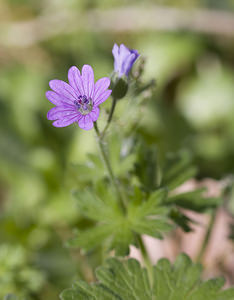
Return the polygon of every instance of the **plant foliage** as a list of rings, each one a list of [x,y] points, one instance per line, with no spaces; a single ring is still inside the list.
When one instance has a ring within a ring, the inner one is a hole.
[[[89,284],[82,281],[76,282],[71,288],[64,291],[61,295],[61,300],[164,300],[168,299],[173,300],[230,300],[234,299],[234,287],[226,290],[221,290],[225,281],[221,278],[213,279],[206,281],[202,281],[201,276],[202,269],[200,264],[194,264],[187,255],[181,253],[177,258],[173,266],[167,259],[161,259],[153,268],[152,284],[149,275],[145,268],[142,268],[139,263],[134,259],[130,259],[123,261],[116,258],[109,258],[104,265],[96,270],[97,283]]]

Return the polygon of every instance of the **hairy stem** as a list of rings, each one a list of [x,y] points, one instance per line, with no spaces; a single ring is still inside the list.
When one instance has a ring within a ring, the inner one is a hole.
[[[203,241],[199,252],[197,256],[197,262],[201,262],[202,260],[208,245],[210,240],[211,235],[213,230],[216,217],[217,211],[215,210],[213,210],[210,219],[205,236]]]
[[[102,158],[108,172],[111,181],[113,186],[115,189],[119,200],[120,206],[123,212],[126,213],[126,207],[127,209],[125,193],[123,194],[121,193],[121,189],[118,184],[113,172],[110,162],[105,150],[103,143],[103,139],[108,128],[112,120],[113,115],[115,110],[117,99],[113,98],[111,110],[108,118],[107,123],[104,129],[101,134],[97,126],[97,122],[94,122],[94,128],[96,132],[100,151]],[[143,260],[147,269],[148,269],[150,280],[152,281],[153,272],[152,267],[152,265],[147,251],[141,236],[142,235],[136,234],[136,238],[140,249]]]
[[[108,172],[109,177],[112,184],[116,191],[119,201],[121,208],[124,211],[122,212],[126,212],[126,206],[124,200],[124,199],[120,190],[116,179],[113,172],[109,159],[107,155],[103,144],[101,135],[97,125],[97,122],[94,122],[94,126],[97,136],[98,143],[101,155],[104,163]]]

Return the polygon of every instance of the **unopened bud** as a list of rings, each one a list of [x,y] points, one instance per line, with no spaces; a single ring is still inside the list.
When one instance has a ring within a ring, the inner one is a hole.
[[[128,90],[128,82],[126,76],[118,77],[118,75],[119,74],[115,73],[112,75],[111,82],[112,96],[116,99],[118,100],[124,97],[126,94]]]

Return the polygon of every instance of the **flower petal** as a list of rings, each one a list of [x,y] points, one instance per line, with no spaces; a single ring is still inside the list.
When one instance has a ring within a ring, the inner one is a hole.
[[[90,114],[86,114],[88,115],[83,115],[78,122],[80,128],[85,130],[89,130],[93,128],[93,122],[91,117]]]
[[[92,99],[94,88],[94,73],[92,67],[89,65],[84,65],[82,69],[82,78],[84,89],[84,93],[87,97],[91,97]]]
[[[48,111],[47,115],[47,119],[50,120],[62,119],[63,118],[67,116],[78,116],[81,114],[75,110],[65,106],[56,106],[58,107],[53,107],[52,109]]]
[[[80,119],[76,116],[71,116],[69,117],[68,117],[54,121],[52,124],[54,125],[52,126],[59,127],[65,127],[71,125],[73,123],[78,121]]]
[[[65,105],[69,106],[74,105],[74,101],[65,97],[62,95],[55,93],[57,92],[51,91],[47,91],[46,94],[47,99],[52,103],[55,105]]]
[[[128,56],[124,62],[122,66],[122,72],[127,76],[133,65],[138,56],[137,57],[135,53],[133,53],[129,55]]]
[[[128,74],[132,67],[135,61],[138,57],[139,56],[138,51],[133,49],[129,49],[123,44],[119,45],[121,46],[119,48],[118,45],[115,44],[113,47],[112,51],[114,58],[114,68],[115,72],[117,72],[119,77],[123,76],[124,75],[128,76]]]
[[[110,83],[110,79],[108,77],[104,77],[100,79],[96,82],[94,90],[94,95],[93,100],[95,104],[96,100],[98,100],[101,94],[109,87]]]
[[[123,75],[125,70],[124,69],[124,63],[125,61],[131,53],[129,49],[123,44],[121,44],[120,47],[119,61],[120,67],[118,71],[119,71],[119,76],[122,76]]]
[[[80,77],[81,75],[79,69],[75,66],[73,66],[69,69],[68,74],[68,79],[69,83],[74,89],[78,94],[79,95],[83,94],[83,87],[84,86],[80,85]]]
[[[66,98],[74,101],[75,100],[77,99],[77,95],[74,89],[67,83],[61,80],[51,80],[49,83],[50,88],[56,92],[57,94],[61,95]]]
[[[104,92],[95,100],[94,105],[94,106],[98,106],[99,105],[106,100],[107,100],[107,99],[110,95],[112,91],[113,90],[107,90]]]
[[[89,115],[91,118],[93,122],[97,121],[98,117],[99,117],[99,113],[100,111],[98,107],[94,107],[93,109],[89,114]]]
[[[119,48],[117,44],[115,43],[112,50],[112,53],[114,57],[114,69],[117,73],[118,72],[120,64],[119,63]]]

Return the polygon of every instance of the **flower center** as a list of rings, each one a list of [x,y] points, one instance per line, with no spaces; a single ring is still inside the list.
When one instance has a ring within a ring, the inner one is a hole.
[[[87,98],[87,96],[85,95],[80,95],[77,100],[74,101],[74,105],[75,105],[77,110],[83,115],[87,115],[92,109],[93,105],[92,104],[92,100],[91,98]]]

